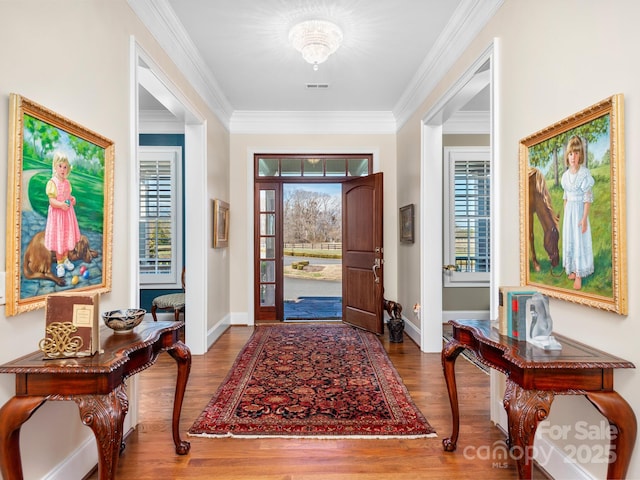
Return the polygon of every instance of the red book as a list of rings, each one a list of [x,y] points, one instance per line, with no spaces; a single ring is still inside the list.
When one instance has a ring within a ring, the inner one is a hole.
[[[525,302],[537,291],[521,291],[507,292],[508,303],[509,307],[507,313],[507,335],[510,337],[523,342],[526,338],[525,331],[525,312]]]

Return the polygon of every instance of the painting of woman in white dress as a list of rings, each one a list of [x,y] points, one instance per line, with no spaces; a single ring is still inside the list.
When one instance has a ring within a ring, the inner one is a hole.
[[[520,140],[521,285],[530,286],[547,296],[584,304],[625,315],[628,310],[626,241],[623,94],[617,94]]]
[[[564,216],[562,232],[562,250],[563,266],[569,279],[573,281],[573,288],[579,291],[582,287],[582,279],[594,273],[594,261],[589,212],[594,199],[593,188],[595,181],[589,170],[584,164],[584,149],[582,139],[575,134],[568,141],[564,156],[567,169],[562,175],[561,184],[564,191],[563,199],[564,203]]]

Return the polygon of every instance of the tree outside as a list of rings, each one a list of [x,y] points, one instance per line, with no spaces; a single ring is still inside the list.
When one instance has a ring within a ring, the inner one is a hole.
[[[283,199],[284,243],[301,243],[306,244],[329,243],[340,243],[342,236],[342,214],[340,190],[340,184],[285,184]]]
[[[341,259],[342,221],[341,188],[340,184],[285,184],[283,191],[283,221],[284,255],[290,257],[305,257],[304,261],[285,261],[285,275],[289,277],[337,281],[341,281],[341,263],[335,261]]]

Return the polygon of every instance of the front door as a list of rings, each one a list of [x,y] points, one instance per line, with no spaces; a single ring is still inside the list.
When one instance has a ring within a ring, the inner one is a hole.
[[[342,281],[343,309],[343,318],[344,322],[380,335],[383,334],[383,235],[382,220],[383,198],[383,173],[378,173],[344,182],[342,187],[343,225],[343,277]]]
[[[255,319],[259,321],[284,320],[283,293],[284,278],[283,211],[283,195],[284,185],[290,183],[331,184],[349,182],[353,179],[365,177],[372,172],[373,154],[315,154],[311,155],[295,154],[254,154],[254,176],[255,186],[254,209],[254,295]]]

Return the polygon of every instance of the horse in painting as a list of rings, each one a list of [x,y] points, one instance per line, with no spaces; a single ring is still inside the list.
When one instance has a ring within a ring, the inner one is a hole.
[[[529,217],[529,238],[532,264],[536,272],[540,271],[540,265],[537,259],[534,244],[534,233],[533,222],[534,214],[537,216],[542,226],[544,234],[544,240],[543,245],[549,257],[552,268],[558,265],[559,261],[559,252],[558,248],[559,234],[559,215],[554,212],[544,176],[537,168],[530,167],[528,175]]]

